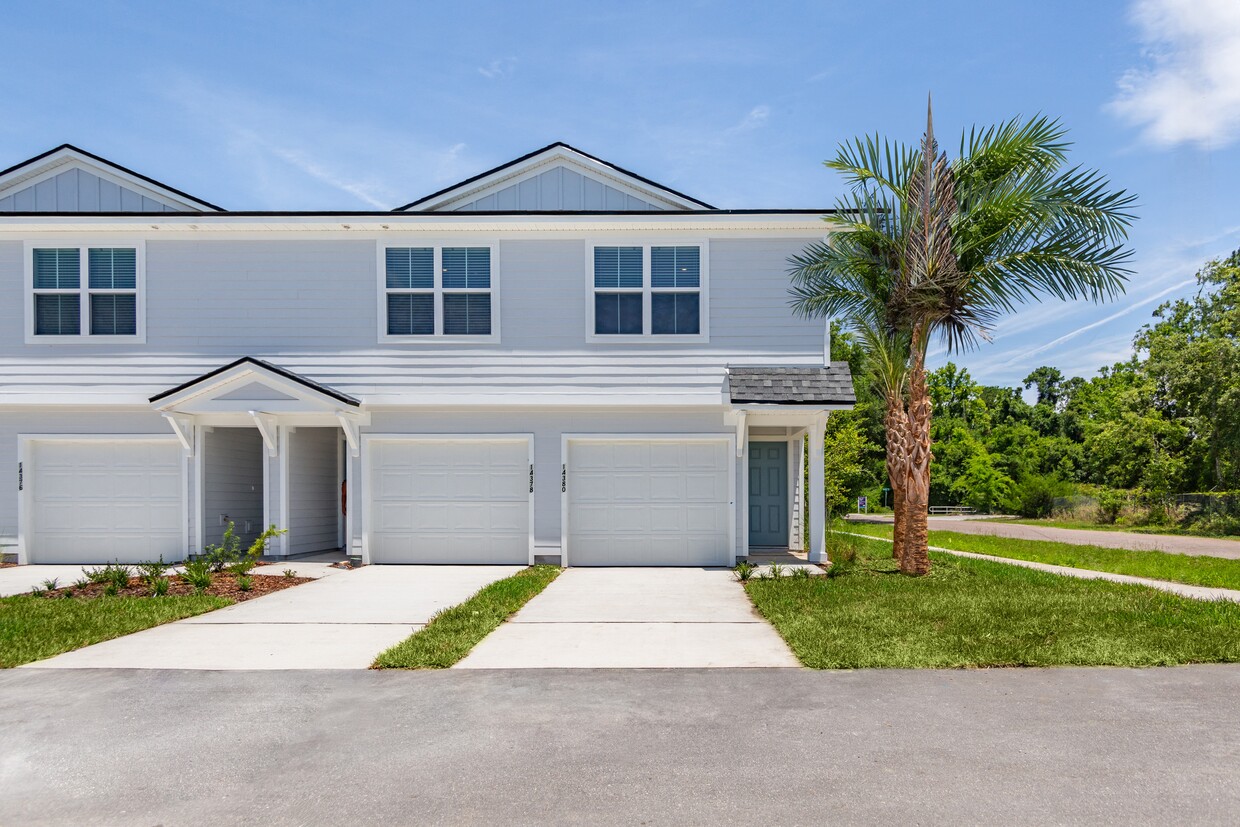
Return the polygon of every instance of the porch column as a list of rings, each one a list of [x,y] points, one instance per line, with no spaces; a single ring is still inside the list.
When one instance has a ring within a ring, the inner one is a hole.
[[[807,489],[809,536],[808,558],[810,562],[821,563],[828,562],[825,546],[825,481],[824,448],[826,416],[816,416],[808,431],[809,477]]]

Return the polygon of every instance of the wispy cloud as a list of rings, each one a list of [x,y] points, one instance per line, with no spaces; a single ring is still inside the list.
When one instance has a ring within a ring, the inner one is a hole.
[[[290,147],[275,145],[254,135],[252,139],[256,145],[263,146],[274,155],[299,170],[317,180],[355,197],[359,200],[377,209],[390,208],[393,199],[391,194],[386,188],[374,181],[366,181],[352,180],[331,169],[321,160],[313,158],[307,151]]]
[[[754,107],[737,123],[723,131],[726,136],[750,131],[760,128],[765,125],[772,111],[768,105],[762,104]]]
[[[1080,327],[1032,350],[1024,350],[994,367],[1001,369],[1011,367],[1021,362],[1031,363],[1032,358],[1055,348],[1082,335],[1126,316],[1138,309],[1149,305],[1196,282],[1194,277],[1179,282],[1130,304],[1103,318]]]
[[[516,58],[502,58],[500,59],[492,60],[488,65],[477,68],[478,73],[489,79],[501,79],[511,76],[515,70],[517,63]]]
[[[1137,0],[1130,14],[1140,30],[1148,65],[1128,71],[1119,81],[1120,94],[1108,107],[1124,119],[1141,127],[1145,138],[1159,147],[1190,143],[1222,146],[1240,137],[1240,3],[1235,0]]]

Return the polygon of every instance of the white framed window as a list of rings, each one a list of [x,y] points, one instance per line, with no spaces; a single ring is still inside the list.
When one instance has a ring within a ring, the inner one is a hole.
[[[144,246],[141,242],[67,245],[60,241],[28,242],[25,246],[26,289],[25,330],[27,343],[93,343],[145,341],[144,286]]]
[[[707,245],[705,241],[681,242],[653,243],[587,242],[587,338],[594,341],[641,340],[670,342],[708,339],[708,288]]]
[[[380,243],[379,266],[379,342],[470,341],[492,341],[498,339],[498,314],[496,266],[493,246],[473,244],[405,244]]]

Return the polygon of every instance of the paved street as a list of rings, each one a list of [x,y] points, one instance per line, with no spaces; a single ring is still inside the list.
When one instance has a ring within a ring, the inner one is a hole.
[[[971,534],[1005,537],[1137,550],[1153,550],[1178,554],[1212,556],[1240,560],[1240,540],[1188,536],[1160,535],[1101,530],[1071,529],[1010,523],[1002,523],[986,519],[954,517],[929,517],[929,529]],[[892,518],[879,515],[850,514],[847,519],[865,522],[890,523]]]
[[[1240,809],[1240,666],[1201,666],[1149,670],[1098,669],[812,672],[808,670],[563,670],[404,672],[188,672],[96,670],[10,670],[0,676],[0,824],[544,824],[1100,823],[1232,823]]]

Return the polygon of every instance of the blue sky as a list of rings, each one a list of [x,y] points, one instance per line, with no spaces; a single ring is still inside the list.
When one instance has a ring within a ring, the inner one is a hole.
[[[5,117],[0,120],[0,168],[68,141],[214,203],[235,209],[365,209],[394,207],[558,139],[721,207],[828,207],[840,193],[840,182],[820,165],[840,141],[865,132],[916,140],[922,128],[926,93],[934,93],[937,131],[949,150],[964,127],[1040,112],[1063,119],[1075,144],[1072,161],[1104,170],[1116,185],[1140,194],[1139,221],[1132,234],[1136,270],[1125,298],[1107,305],[1032,305],[997,325],[993,344],[955,358],[985,382],[1015,384],[1040,363],[1084,376],[1128,354],[1132,335],[1160,300],[1192,293],[1191,276],[1201,262],[1240,247],[1240,4],[1232,0],[1123,0],[1015,2],[615,3],[336,3],[32,3],[6,13],[6,66],[0,77]]]

